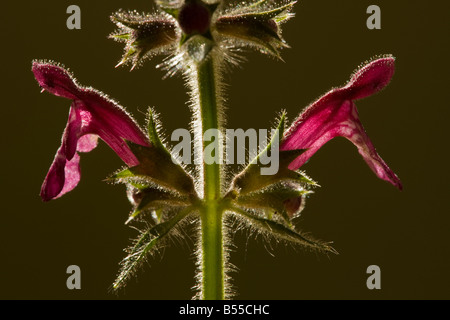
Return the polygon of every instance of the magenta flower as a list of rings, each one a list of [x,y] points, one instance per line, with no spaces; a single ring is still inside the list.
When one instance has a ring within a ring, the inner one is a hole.
[[[42,89],[56,95],[72,100],[68,121],[63,134],[61,146],[58,150],[41,189],[41,196],[44,201],[48,201],[60,197],[75,188],[80,179],[80,158],[77,152],[89,152],[97,146],[98,136],[107,143],[128,166],[134,166],[140,163],[123,140],[127,140],[140,145],[149,146],[149,142],[145,135],[133,119],[122,107],[102,93],[91,88],[80,86],[72,75],[62,67],[53,63],[33,61],[32,69],[35,77]]]
[[[295,170],[302,166],[317,150],[330,140],[339,136],[345,137],[355,145],[362,157],[379,178],[389,182],[401,190],[402,185],[399,179],[378,154],[360,122],[357,109],[354,101],[375,94],[386,86],[390,81],[394,73],[394,57],[385,57],[373,61],[367,64],[354,73],[347,85],[333,89],[321,97],[307,108],[303,112],[293,123],[284,136],[280,149],[281,150],[308,149],[289,164],[289,169]]]

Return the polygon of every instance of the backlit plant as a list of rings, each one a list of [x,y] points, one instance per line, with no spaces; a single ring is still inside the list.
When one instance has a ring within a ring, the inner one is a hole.
[[[281,35],[281,25],[294,16],[292,10],[295,2],[262,0],[254,2],[227,3],[220,1],[180,0],[158,0],[158,10],[153,14],[119,11],[110,17],[118,29],[109,37],[125,44],[124,54],[118,65],[130,65],[132,69],[141,66],[147,58],[162,54],[168,57],[157,67],[165,70],[165,76],[182,75],[190,92],[194,143],[194,171],[187,166],[173,147],[161,133],[161,124],[154,110],[149,109],[145,130],[116,102],[97,90],[79,84],[73,75],[58,63],[47,61],[33,61],[32,70],[42,90],[71,100],[69,117],[61,144],[41,189],[41,198],[46,201],[58,198],[75,188],[80,179],[80,153],[89,152],[96,147],[98,138],[107,143],[123,161],[126,166],[109,177],[109,182],[125,184],[132,208],[126,224],[132,224],[144,221],[146,226],[128,250],[112,288],[121,288],[151,254],[167,244],[173,236],[184,236],[186,232],[180,232],[189,225],[197,226],[193,235],[197,240],[196,254],[198,260],[197,299],[226,299],[232,296],[229,289],[228,260],[229,235],[236,228],[247,228],[263,234],[265,239],[275,239],[327,253],[336,252],[328,243],[316,240],[298,230],[293,220],[303,208],[305,200],[317,184],[299,169],[324,144],[335,137],[345,137],[354,144],[365,161],[378,177],[401,189],[400,180],[379,156],[359,120],[355,101],[377,93],[389,83],[394,73],[394,58],[389,55],[373,59],[353,73],[346,85],[332,89],[309,106],[288,126],[284,111],[278,116],[278,124],[263,146],[250,157],[241,171],[230,175],[226,168],[223,85],[222,76],[229,66],[239,64],[243,50],[250,48],[281,60],[280,50],[289,47]],[[267,173],[267,156],[277,152],[277,171]]]

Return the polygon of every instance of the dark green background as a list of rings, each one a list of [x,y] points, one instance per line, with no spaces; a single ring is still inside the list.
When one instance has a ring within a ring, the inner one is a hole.
[[[321,149],[303,169],[323,186],[310,198],[300,220],[300,228],[321,239],[333,242],[340,255],[327,256],[277,245],[268,246],[244,233],[236,233],[231,262],[240,270],[231,274],[240,299],[450,299],[449,190],[448,158],[449,86],[449,3],[445,1],[334,1],[304,0],[295,5],[296,17],[284,26],[284,36],[292,48],[283,51],[284,63],[253,53],[247,54],[248,61],[225,76],[228,83],[228,128],[268,128],[279,110],[285,107],[291,120],[305,106],[332,87],[342,85],[360,63],[376,55],[390,53],[397,57],[396,75],[386,91],[358,103],[361,120],[380,154],[404,182],[403,192],[376,178],[360,157],[352,144],[342,138],[334,140]],[[103,142],[95,151],[82,157],[82,181],[74,191],[62,198],[45,204],[39,198],[40,186],[58,147],[71,102],[41,93],[30,70],[32,59],[51,59],[63,63],[75,73],[80,83],[92,86],[112,96],[133,113],[142,125],[147,106],[155,106],[160,113],[167,132],[189,125],[190,116],[186,102],[187,98],[181,77],[161,81],[162,72],[153,68],[160,57],[131,73],[125,68],[113,69],[122,54],[122,46],[105,37],[115,29],[108,16],[119,8],[151,11],[151,1],[7,1],[2,10],[1,135],[0,299],[191,299],[195,268],[191,242],[173,245],[143,268],[136,280],[117,296],[108,292],[129,241],[137,233],[124,224],[130,209],[123,187],[108,185],[102,180],[122,165],[120,160]],[[80,5],[82,12],[82,30],[72,32],[66,28],[66,7],[71,4]],[[72,264],[80,265],[82,273],[82,291],[69,291],[66,287],[66,267]],[[382,30],[366,29],[366,7],[377,3],[382,9]],[[373,264],[380,266],[382,289],[370,291],[366,286],[366,268]]]

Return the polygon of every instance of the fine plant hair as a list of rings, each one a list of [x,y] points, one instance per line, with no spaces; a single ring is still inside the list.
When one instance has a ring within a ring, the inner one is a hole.
[[[225,285],[224,292],[225,294],[224,299],[229,300],[235,298],[237,295],[237,289],[233,286],[231,273],[237,272],[237,268],[229,260],[231,254],[234,246],[232,239],[232,234],[237,230],[233,229],[234,225],[230,219],[228,214],[225,214],[224,221],[222,226],[223,234],[223,245],[224,267],[224,281]],[[196,259],[196,274],[194,278],[196,283],[192,288],[194,292],[193,300],[201,300],[203,295],[202,288],[203,272],[202,265],[203,255],[201,237],[201,230],[200,221],[197,222],[196,237],[197,241],[195,247],[194,255]]]
[[[120,269],[115,281],[109,291],[117,291],[124,288],[129,280],[137,274],[144,264],[149,264],[150,260],[162,255],[166,247],[170,246],[174,243],[186,243],[187,230],[189,230],[194,223],[198,224],[195,218],[188,216],[182,219],[161,238],[157,241],[155,245],[147,249],[142,239],[149,237],[148,231],[153,227],[146,220],[142,220],[144,227],[142,228],[133,227],[139,234],[138,236],[125,251],[127,255],[120,264]]]
[[[203,163],[203,152],[204,146],[202,124],[200,113],[201,108],[199,104],[200,98],[200,94],[198,86],[198,78],[197,69],[191,65],[182,67],[182,74],[189,93],[189,106],[192,112],[191,129],[194,136],[194,164]],[[221,48],[214,47],[211,51],[206,59],[213,59],[214,63],[214,77],[216,81],[215,90],[217,99],[218,123],[218,128],[216,128],[224,138],[225,136],[223,130],[226,121],[225,114],[226,109],[225,104],[226,99],[223,81],[223,74],[226,69],[226,64],[222,55],[217,52]],[[196,167],[196,174],[200,183],[204,180],[202,168],[199,164]],[[219,163],[222,162],[223,152],[223,148],[222,139],[219,139]],[[197,184],[197,191],[201,197],[203,195],[202,185]],[[223,191],[226,184],[225,179],[222,179],[221,184],[222,184],[221,189]],[[224,172],[222,172],[222,177],[225,177]],[[221,168],[224,170],[222,165]]]

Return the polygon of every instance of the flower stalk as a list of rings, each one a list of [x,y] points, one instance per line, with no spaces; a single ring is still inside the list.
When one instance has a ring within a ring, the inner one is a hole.
[[[207,300],[221,300],[225,299],[224,268],[223,231],[223,213],[220,207],[219,202],[221,198],[221,174],[220,161],[215,161],[216,155],[205,152],[206,143],[202,138],[209,129],[220,131],[219,97],[218,92],[215,61],[213,53],[212,52],[203,60],[196,63],[196,79],[197,95],[202,137],[196,137],[203,142],[201,155],[202,161],[203,189],[203,201],[204,205],[200,215],[201,219],[201,242],[202,254],[200,255],[202,276],[201,279],[201,291],[202,299]],[[213,144],[215,152],[220,152],[221,148],[221,140],[217,139],[208,143]]]
[[[200,110],[200,116],[202,132],[202,137],[195,137],[203,141],[206,132],[210,130],[221,130],[218,107],[220,103],[218,100],[217,78],[215,72],[215,63],[212,52],[205,60],[197,63],[196,66],[197,70],[196,74],[196,78],[198,90],[198,106]],[[203,186],[204,198],[206,201],[219,200],[221,193],[221,177],[220,161],[216,161],[217,155],[212,156],[211,153],[202,152],[204,184]],[[222,149],[220,143],[220,139],[209,142],[214,144],[214,150],[218,151]],[[203,146],[202,150],[205,150],[205,141]]]

